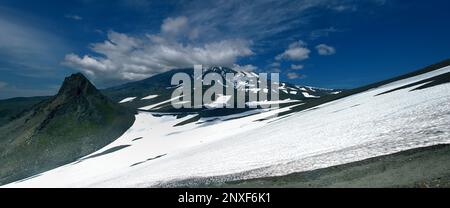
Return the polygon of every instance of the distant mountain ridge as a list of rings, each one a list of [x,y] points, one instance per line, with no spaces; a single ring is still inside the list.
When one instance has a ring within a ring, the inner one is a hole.
[[[174,110],[169,103],[164,103],[171,98],[172,93],[175,87],[170,85],[172,76],[177,73],[186,73],[193,77],[193,68],[184,68],[180,69],[175,69],[149,77],[145,79],[107,88],[99,91],[116,103],[128,98],[135,98],[128,102],[120,104],[135,109],[160,103],[164,104],[157,109],[153,109],[153,111],[168,112]],[[341,92],[341,90],[326,89],[292,84],[284,82],[280,82],[280,100],[290,99],[293,100],[311,100]],[[44,97],[15,98],[4,100],[0,100],[0,127],[17,117],[19,113],[27,110],[38,103],[50,98],[50,96]],[[215,72],[220,74],[224,77],[226,73],[235,73],[238,77],[259,76],[253,72],[238,71],[225,67],[214,66],[204,68],[204,74]],[[152,97],[152,99],[144,99],[142,98]]]

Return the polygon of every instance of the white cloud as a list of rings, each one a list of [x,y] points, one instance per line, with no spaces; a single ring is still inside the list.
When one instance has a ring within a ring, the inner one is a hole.
[[[356,5],[339,5],[332,7],[332,9],[338,12],[352,11],[354,11],[352,12],[357,11],[357,9]]]
[[[311,51],[307,48],[306,47],[306,43],[300,40],[290,44],[288,48],[282,53],[275,57],[277,58],[274,58],[278,61],[282,60],[301,61],[309,58],[309,55]]]
[[[240,66],[242,65],[235,64],[233,67],[233,69],[237,71],[241,71],[252,72],[257,70],[258,68],[258,67],[248,64],[250,65],[246,65]]]
[[[164,20],[163,24],[161,26],[161,32],[165,33],[174,34],[178,34],[186,29],[188,25],[188,18],[183,16],[182,17],[170,18],[170,17]]]
[[[378,2],[387,0],[368,0],[364,1],[350,0],[263,0],[253,1],[231,0],[216,0],[212,1],[198,0],[185,1],[179,5],[178,12],[180,16],[187,16],[192,26],[198,26],[206,38],[213,38],[218,36],[229,38],[234,38],[238,37],[246,39],[251,39],[260,45],[269,46],[277,46],[277,44],[284,43],[285,38],[275,39],[269,37],[278,36],[294,29],[298,29],[296,33],[291,35],[294,38],[299,38],[309,34],[301,34],[307,31],[308,25],[314,22],[318,15],[318,9],[330,9],[337,8],[339,11],[341,5],[347,6],[365,4],[376,5],[382,5]]]
[[[292,64],[291,67],[291,69],[295,70],[299,70],[305,68],[303,67],[305,66],[301,65]]]
[[[201,30],[205,32],[208,37],[222,36],[233,37],[239,36],[246,39],[251,39],[257,41],[266,39],[271,36],[281,34],[294,28],[301,27],[309,23],[316,14],[308,11],[319,8],[326,8],[330,4],[335,5],[334,0],[299,0],[295,1],[289,0],[263,0],[253,1],[231,0],[217,0],[213,1],[197,0],[183,2],[180,8],[180,15],[188,17],[192,24],[201,27]]]
[[[333,47],[329,46],[325,44],[321,44],[316,46],[316,49],[319,55],[324,55],[324,56],[328,55],[332,55],[336,53],[336,49]]]
[[[183,16],[179,16],[181,17],[176,17],[174,18],[170,17],[165,19],[162,24],[161,27],[161,35],[165,37],[170,39],[185,38],[187,37],[190,40],[195,40],[199,37],[201,32],[199,28],[192,25],[187,17]]]
[[[287,73],[288,80],[289,79],[295,79],[304,78],[305,76],[298,73],[290,72],[292,73]]]
[[[74,54],[67,54],[65,58],[66,63],[71,66],[78,67],[85,69],[84,72],[88,73],[90,75],[95,75],[95,71],[102,71],[106,72],[108,67],[107,65],[107,61],[105,60],[101,61],[103,60],[98,61],[98,60],[87,55],[86,55],[82,58]]]
[[[209,42],[197,45],[178,42],[173,39],[169,39],[159,35],[153,35],[149,34],[144,37],[132,37],[125,34],[114,32],[108,32],[108,40],[101,43],[92,44],[91,50],[101,56],[95,56],[85,55],[81,57],[74,54],[68,54],[65,58],[64,64],[82,71],[101,84],[110,84],[116,81],[130,81],[143,79],[156,74],[177,68],[191,67],[196,64],[211,65],[217,65],[233,67],[238,58],[253,55],[249,41],[235,39]],[[166,28],[166,32],[174,30]]]
[[[84,19],[80,16],[76,15],[65,15],[65,17],[69,19],[76,20],[78,21]]]

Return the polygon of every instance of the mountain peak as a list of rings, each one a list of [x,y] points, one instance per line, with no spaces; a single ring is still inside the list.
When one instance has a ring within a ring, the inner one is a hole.
[[[207,67],[203,69],[204,71],[204,73],[209,73],[213,72],[218,73],[224,75],[227,73],[231,73],[235,74],[237,72],[234,70],[226,67],[218,66],[214,66],[210,67]]]
[[[77,73],[65,78],[64,82],[57,95],[49,99],[36,104],[6,125],[0,128],[0,140],[15,142],[0,143],[0,147],[12,152],[0,156],[0,184],[13,181],[25,176],[29,176],[46,171],[50,168],[56,168],[58,164],[70,163],[103,147],[120,137],[134,122],[134,111],[113,102],[96,89],[83,74]],[[15,173],[17,176],[9,177]]]
[[[66,77],[58,93],[58,95],[77,96],[96,94],[99,93],[97,89],[95,87],[84,75],[80,73],[76,73]]]

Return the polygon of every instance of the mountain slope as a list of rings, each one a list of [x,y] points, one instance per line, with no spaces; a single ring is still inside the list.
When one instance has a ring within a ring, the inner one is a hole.
[[[291,174],[283,176],[253,179],[241,181],[235,181],[222,184],[210,184],[209,187],[232,188],[256,188],[260,187],[271,188],[306,188],[310,187],[331,188],[375,188],[398,187],[431,188],[449,188],[450,186],[450,153],[450,145],[446,144],[408,150],[384,156],[381,156],[347,164],[309,171]],[[200,183],[198,187],[203,187]]]
[[[32,106],[49,98],[50,97],[27,97],[13,98],[4,100],[0,100],[0,126],[1,126],[9,122],[15,118],[19,116],[24,111],[31,108]]]
[[[420,76],[424,74],[429,73],[442,68],[446,67],[450,65],[450,59],[447,59],[431,65],[415,71],[402,75],[389,79],[381,81],[371,84],[353,89],[343,91],[337,94],[332,94],[328,96],[305,103],[305,105],[299,106],[293,108],[289,111],[285,112],[279,116],[290,114],[296,112],[301,111],[315,107],[325,103],[340,99],[360,93],[386,85],[390,83],[406,79],[415,77]],[[443,82],[440,84],[444,84],[447,82]],[[449,76],[448,75],[440,75],[443,76]],[[433,80],[433,77],[429,78]]]
[[[191,112],[199,113],[200,117],[222,116],[241,113],[250,109],[219,109],[215,110],[207,109],[207,106],[211,107],[218,98],[211,103],[203,103],[203,108],[197,109],[176,109],[171,105],[172,93],[175,90],[184,86],[171,86],[171,78],[177,73],[184,73],[188,74],[193,82],[194,78],[194,68],[187,68],[185,69],[177,69],[162,73],[140,81],[128,83],[123,85],[106,89],[103,92],[115,101],[127,106],[138,109],[152,112],[169,113],[182,113]],[[271,91],[271,86],[265,89],[259,89],[256,83],[251,83],[250,78],[259,78],[258,74],[252,72],[238,71],[225,67],[216,67],[207,67],[203,68],[203,75],[211,73],[216,73],[220,75],[222,79],[218,83],[224,87],[224,93],[226,85],[233,84],[236,96],[237,91],[243,91],[247,94],[246,101],[248,101],[249,94],[258,94],[259,90],[267,94]],[[343,90],[337,90],[317,88],[297,85],[281,82],[279,89],[279,103],[286,106],[297,104],[301,101],[306,102],[331,95],[339,94]],[[232,80],[227,80],[226,76],[227,72],[236,75]],[[231,96],[227,102],[229,104],[236,101],[235,97]],[[257,102],[247,103],[247,107],[254,105],[261,105]],[[204,85],[203,92],[210,87]],[[192,83],[191,91],[193,94],[194,88]],[[255,87],[255,89],[250,89],[250,87]]]
[[[447,82],[450,70],[448,64],[441,64],[422,71],[355,90],[353,94],[300,111],[292,110],[301,106],[300,104],[262,111],[256,110],[234,115],[216,117],[212,119],[202,118],[197,121],[181,125],[176,124],[192,119],[193,115],[180,118],[176,116],[141,111],[136,117],[136,122],[123,136],[100,150],[74,163],[47,172],[39,176],[8,185],[8,187],[139,187],[166,186],[189,186],[198,182],[204,183],[228,181],[275,176],[324,168],[390,154],[410,149],[450,143],[450,83]],[[102,164],[102,169],[95,168]]]
[[[0,184],[38,173],[75,160],[104,146],[118,138],[134,121],[134,112],[112,102],[104,96],[81,74],[75,74],[66,78],[57,95],[34,106],[29,110],[24,112],[15,119],[0,128]]]

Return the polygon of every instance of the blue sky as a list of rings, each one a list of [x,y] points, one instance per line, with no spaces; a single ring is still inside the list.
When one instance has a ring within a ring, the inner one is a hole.
[[[141,79],[175,68],[192,66],[193,64],[222,65],[242,70],[253,70],[257,72],[280,72],[282,79],[294,83],[331,88],[352,88],[405,73],[450,57],[450,28],[448,23],[450,2],[443,0],[428,1],[414,0],[264,0],[253,1],[223,0],[208,1],[204,0],[183,1],[111,0],[36,1],[28,0],[1,0],[0,8],[0,99],[21,96],[49,95],[56,92],[64,77],[75,72],[83,72],[100,88]]]

